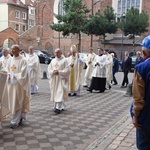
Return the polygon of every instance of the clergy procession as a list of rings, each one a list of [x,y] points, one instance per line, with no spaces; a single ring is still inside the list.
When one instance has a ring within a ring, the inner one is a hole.
[[[55,114],[60,114],[66,107],[66,102],[70,96],[80,96],[80,92],[82,87],[89,92],[102,93],[110,89],[112,84],[113,78],[113,54],[110,55],[108,49],[103,50],[102,48],[97,48],[97,53],[98,54],[94,53],[93,47],[89,48],[89,54],[87,57],[86,61],[79,57],[78,49],[76,45],[72,45],[70,48],[69,56],[65,57],[60,48],[54,49],[55,57],[48,66],[47,70],[49,81],[50,99],[53,103],[53,110]],[[40,88],[39,81],[41,75],[41,71],[40,64],[38,56],[34,53],[34,49],[31,45],[28,49],[28,55],[22,55],[19,45],[12,45],[11,49],[3,48],[3,55],[0,59],[0,122],[7,118],[10,118],[10,128],[14,129],[21,125],[27,118],[26,114],[30,111],[30,102],[32,99],[32,95],[38,93],[38,89]],[[87,67],[85,71],[84,77],[84,81],[82,80],[83,68],[84,62]]]

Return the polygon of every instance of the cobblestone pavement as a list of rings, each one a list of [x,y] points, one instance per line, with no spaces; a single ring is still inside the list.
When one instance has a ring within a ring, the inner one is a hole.
[[[96,140],[91,144],[88,146],[87,150],[137,150],[135,143],[135,129],[132,124],[131,122],[131,118],[130,118],[129,114],[128,114],[120,120],[112,127]]]
[[[54,103],[50,102],[49,84],[47,79],[40,81],[40,86],[38,94],[32,95],[31,108],[31,112],[27,115],[29,119],[16,129],[9,129],[9,117],[2,123],[2,127],[0,127],[0,150],[76,150],[95,149],[95,141],[100,139],[107,132],[120,120],[128,113],[130,104],[132,99],[128,97],[124,97],[124,92],[121,92],[115,88],[108,90],[104,93],[89,93],[83,88],[80,96],[74,97],[70,97],[66,103],[67,107],[61,114],[57,115],[52,111],[53,104]],[[112,136],[115,137],[111,143],[107,146],[112,149],[115,147],[115,144],[118,139],[115,135]],[[132,125],[126,126],[126,130],[132,130]],[[103,150],[99,142],[98,146],[99,150]],[[126,136],[127,140],[127,144],[130,139]],[[112,131],[111,133],[115,134],[115,130],[114,133]]]

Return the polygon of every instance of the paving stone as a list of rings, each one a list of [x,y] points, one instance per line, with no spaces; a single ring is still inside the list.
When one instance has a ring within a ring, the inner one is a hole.
[[[37,94],[32,95],[31,108],[31,112],[27,116],[27,121],[23,122],[23,124],[14,130],[9,128],[10,121],[8,116],[4,122],[2,123],[2,127],[0,127],[0,150],[21,150],[22,145],[22,149],[31,150],[35,149],[46,150],[59,150],[57,149],[66,150],[84,150],[97,139],[105,132],[109,130],[116,122],[125,116],[128,112],[129,107],[131,102],[130,98],[122,96],[125,93],[113,91],[113,86],[111,91],[110,89],[104,93],[90,93],[83,89],[81,91],[81,95],[77,97],[69,97],[69,99],[66,103],[66,110],[59,115],[55,115],[52,109],[54,104],[50,100],[49,84],[47,80],[40,80],[39,85],[39,90]],[[118,128],[117,135],[119,135],[121,129]],[[127,129],[132,130],[132,125]],[[115,137],[115,130],[114,132],[112,137]]]

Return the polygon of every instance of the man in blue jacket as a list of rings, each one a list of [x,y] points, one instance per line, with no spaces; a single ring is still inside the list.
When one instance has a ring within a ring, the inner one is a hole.
[[[144,61],[139,64],[135,66],[134,76],[133,83],[133,97],[134,101],[133,102],[133,106],[131,110],[132,115],[133,119],[133,124],[136,128],[136,140],[137,148],[140,150],[150,150],[150,36],[146,36],[142,42],[142,50],[144,57]]]

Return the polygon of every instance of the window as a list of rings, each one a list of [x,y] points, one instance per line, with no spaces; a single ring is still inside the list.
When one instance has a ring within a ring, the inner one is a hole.
[[[126,13],[128,9],[130,9],[132,7],[136,7],[134,8],[140,9],[140,0],[118,0],[118,14],[123,14],[125,12]]]
[[[136,7],[139,8],[140,6],[140,0],[136,0]]]
[[[19,31],[19,24],[16,24],[15,26],[15,30],[18,31]]]
[[[135,7],[135,0],[131,0],[131,7]]]
[[[63,9],[63,2],[64,1],[60,0],[58,6],[58,13],[59,15],[63,15],[65,13]]]
[[[22,12],[22,19],[25,20],[26,20],[26,12]]]
[[[20,18],[20,11],[15,11],[15,18]]]
[[[35,8],[31,7],[30,10],[30,14],[35,15]]]
[[[24,24],[22,27],[22,31],[25,32],[26,30],[26,26]]]
[[[130,9],[130,0],[127,0],[127,9]]]
[[[32,26],[36,25],[35,24],[35,21],[30,19],[29,21],[29,25]]]

